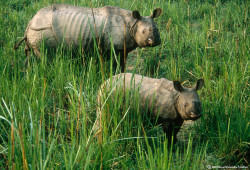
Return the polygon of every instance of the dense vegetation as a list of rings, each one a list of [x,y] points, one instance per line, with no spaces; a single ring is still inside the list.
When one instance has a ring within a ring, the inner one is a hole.
[[[102,168],[167,169],[204,169],[210,166],[247,166],[250,160],[249,99],[249,1],[199,0],[194,1],[180,0],[165,1],[161,0],[92,0],[92,7],[98,7],[106,5],[117,6],[131,10],[138,9],[142,15],[150,15],[153,9],[160,6],[164,12],[156,21],[161,34],[162,44],[153,48],[137,49],[129,54],[127,65],[127,71],[158,78],[167,78],[171,80],[180,80],[186,85],[194,84],[198,78],[204,78],[205,86],[199,94],[203,104],[203,117],[182,134],[178,143],[169,147],[161,128],[147,121],[142,111],[137,108],[138,101],[133,100],[134,109],[128,96],[124,102],[120,97],[114,102],[107,100],[103,109],[109,116],[106,122],[103,142],[99,146],[92,130],[96,115],[98,89],[103,81],[109,78],[113,72],[106,67],[104,72],[100,68],[100,58],[98,54],[91,56],[80,56],[72,57],[71,53],[59,52],[55,54],[53,59],[48,59],[46,51],[42,54],[41,60],[32,55],[26,70],[24,66],[25,56],[23,51],[24,45],[15,52],[12,47],[23,35],[28,22],[38,10],[53,3],[64,3],[90,7],[90,1],[72,0],[9,0],[0,2],[0,129],[0,167],[7,168],[41,169]]]

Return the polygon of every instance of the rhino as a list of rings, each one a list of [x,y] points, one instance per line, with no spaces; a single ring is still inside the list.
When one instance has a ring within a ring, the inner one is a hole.
[[[34,54],[39,57],[41,56],[41,43],[45,42],[49,49],[57,48],[61,44],[70,49],[76,49],[80,47],[84,53],[93,51],[95,42],[99,48],[100,52],[105,55],[105,59],[109,59],[110,57],[111,48],[114,48],[115,53],[120,56],[120,61],[121,69],[124,70],[124,55],[127,55],[131,51],[138,47],[153,47],[159,45],[161,42],[159,31],[153,19],[159,17],[162,13],[162,8],[156,8],[150,16],[141,16],[138,10],[131,11],[117,7],[107,6],[99,8],[93,8],[81,7],[64,4],[56,4],[40,9],[28,24],[23,38],[19,42],[15,44],[14,49],[16,50],[23,41],[25,41],[25,51],[27,57],[32,49],[33,49]]]
[[[167,79],[163,78],[159,79],[146,77],[136,74],[128,73],[123,73],[114,76],[106,81],[100,88],[97,99],[98,100],[97,119],[94,126],[95,131],[101,132],[101,123],[102,111],[101,112],[103,92],[102,94],[103,88],[109,89],[113,89],[115,90],[111,93],[111,97],[118,90],[122,91],[126,91],[130,90],[131,93],[138,91],[139,95],[139,108],[144,110],[150,115],[150,119],[156,121],[157,125],[161,124],[164,132],[168,138],[170,144],[173,136],[173,142],[176,143],[177,139],[176,135],[179,131],[185,119],[186,120],[195,120],[199,119],[202,115],[202,104],[196,91],[199,90],[203,87],[204,83],[204,79],[199,79],[196,84],[192,88],[183,87],[179,81],[171,81]],[[98,139],[101,134],[100,132]]]

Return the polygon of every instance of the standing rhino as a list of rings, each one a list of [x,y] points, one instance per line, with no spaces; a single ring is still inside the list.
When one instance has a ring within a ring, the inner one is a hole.
[[[204,81],[203,79],[199,79],[196,84],[196,85],[191,88],[183,87],[179,81],[171,81],[164,78],[158,79],[146,77],[139,75],[129,73],[123,74],[125,73],[113,76],[112,81],[112,87],[110,87],[110,79],[105,82],[105,85],[102,85],[101,89],[98,95],[98,99],[99,107],[97,113],[99,117],[96,122],[95,126],[95,130],[100,130],[102,113],[100,109],[102,102],[101,104],[102,91],[104,87],[108,89],[114,89],[114,91],[111,95],[116,91],[119,90],[123,91],[125,86],[125,91],[131,90],[139,92],[139,105],[140,109],[146,110],[150,115],[151,119],[157,120],[157,123],[162,125],[163,129],[167,136],[170,143],[173,134],[174,139],[174,143],[177,141],[176,136],[182,125],[185,120],[196,120],[202,116],[202,104],[196,91],[203,87]]]
[[[40,9],[28,24],[23,39],[15,45],[14,49],[17,49],[21,42],[25,40],[25,52],[28,57],[31,48],[32,48],[36,56],[40,57],[40,44],[44,41],[50,49],[56,48],[59,44],[63,43],[67,47],[71,49],[76,49],[80,46],[85,53],[94,50],[94,42],[98,42],[99,46],[103,54],[107,54],[106,57],[109,58],[111,49],[111,42],[117,55],[120,55],[120,62],[122,70],[124,70],[124,54],[126,55],[137,47],[151,47],[159,45],[161,42],[159,31],[154,22],[154,19],[160,16],[163,10],[159,8],[155,9],[151,15],[146,17],[141,16],[138,11],[131,11],[116,7],[107,6],[100,8],[92,8],[94,9],[63,4],[56,4]]]

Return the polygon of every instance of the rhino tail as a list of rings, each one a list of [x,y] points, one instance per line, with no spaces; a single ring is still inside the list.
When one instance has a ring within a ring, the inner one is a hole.
[[[19,42],[15,44],[14,49],[15,50],[17,50],[21,43],[25,40],[26,41],[27,40],[27,36],[25,35]]]
[[[31,20],[28,24],[28,25],[25,31],[24,36],[20,41],[15,44],[14,49],[15,50],[17,50],[22,42],[25,40],[26,45],[26,49],[30,48],[29,47],[28,43],[27,42],[27,33],[30,26]]]

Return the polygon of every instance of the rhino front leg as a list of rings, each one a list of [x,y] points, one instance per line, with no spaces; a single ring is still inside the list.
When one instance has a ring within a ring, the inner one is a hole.
[[[121,72],[124,73],[126,65],[126,61],[127,59],[128,53],[124,53],[124,51],[120,51],[119,53],[120,59],[120,64]]]
[[[113,71],[115,72],[117,68],[118,65],[120,66],[118,68],[122,70],[121,71],[123,74],[125,70],[125,62],[126,58],[124,58],[124,53],[120,52],[116,52],[116,54],[117,60],[114,56],[113,59],[113,64],[112,62],[113,67]],[[109,59],[109,57],[106,58]]]
[[[162,124],[162,126],[163,130],[166,135],[168,139],[168,144],[171,145],[172,141],[172,135],[173,137],[173,144],[175,144],[177,140],[176,135],[173,134],[175,134],[174,129],[174,127],[172,123],[168,123],[170,124]]]
[[[124,55],[125,54],[121,55],[120,56],[120,62],[121,72],[124,73],[126,65],[125,66],[126,62],[126,60],[125,62],[127,55],[128,54]]]
[[[168,141],[170,145],[172,141],[172,135],[173,137],[173,143],[174,145],[177,141],[177,137],[176,137],[178,132],[179,132],[181,128],[181,124],[182,125],[184,120],[183,119],[179,119],[179,120],[172,122],[164,123],[162,124],[163,130],[167,137],[168,137]]]

